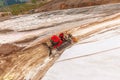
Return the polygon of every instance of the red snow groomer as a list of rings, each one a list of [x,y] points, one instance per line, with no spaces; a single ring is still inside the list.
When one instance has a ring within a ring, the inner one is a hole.
[[[60,47],[63,42],[60,38],[61,37],[56,36],[58,35],[53,35],[51,38],[52,47],[55,48],[56,48]]]
[[[71,44],[72,40],[71,41],[71,36],[63,33],[60,33],[59,36],[55,35],[54,34],[51,38],[52,47],[57,49],[59,51],[65,48]]]
[[[51,36],[50,41],[47,42],[47,46],[48,46],[50,50],[50,54],[48,55],[51,55],[57,53],[57,51],[61,51],[67,47],[72,44],[72,38],[71,34],[61,33],[59,35],[55,35]]]

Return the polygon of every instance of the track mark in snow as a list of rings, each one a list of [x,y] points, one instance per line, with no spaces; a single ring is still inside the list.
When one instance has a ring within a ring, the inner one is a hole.
[[[74,57],[62,60],[56,62],[56,63],[66,61],[75,59],[80,58],[87,57],[100,54],[103,53],[115,50],[120,49],[120,47],[115,47],[117,48],[114,48],[106,50],[93,53],[85,55]]]

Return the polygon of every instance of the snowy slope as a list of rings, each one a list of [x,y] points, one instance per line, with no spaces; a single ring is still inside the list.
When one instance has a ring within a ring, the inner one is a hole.
[[[71,9],[65,10],[61,10],[49,12],[39,13],[28,15],[19,16],[13,17],[11,19],[0,22],[0,76],[0,80],[40,80],[55,61],[57,57],[50,59],[50,62],[48,59],[49,48],[42,44],[41,43],[43,42],[54,34],[56,34],[63,31],[70,30],[67,32],[69,32],[74,36],[79,36],[80,38],[80,42],[69,49],[65,51],[61,57],[56,63],[48,72],[44,78],[46,80],[76,80],[85,79],[87,74],[89,79],[91,76],[96,75],[98,74],[98,78],[101,77],[102,72],[108,72],[103,74],[110,76],[108,75],[109,72],[114,72],[114,75],[110,74],[114,76],[119,75],[119,68],[113,68],[120,65],[116,59],[119,60],[119,51],[120,40],[119,42],[120,35],[119,37],[120,31],[119,27],[120,25],[120,3],[117,4],[103,5],[99,6],[95,6],[80,8]],[[118,69],[112,71],[108,68],[113,69]],[[118,50],[116,53],[113,49]],[[98,65],[102,66],[102,70],[101,67],[97,67]],[[108,63],[107,67],[106,68],[105,64]],[[109,55],[111,60],[105,58],[109,58]],[[78,58],[81,56],[83,58]],[[73,60],[70,61],[69,58]],[[118,73],[115,71],[118,71]]]
[[[72,47],[66,50],[54,65],[50,68],[45,76],[42,80],[119,80],[120,78],[120,67],[119,69],[120,63],[119,64],[120,58],[120,27],[118,26],[111,29],[107,29],[102,31],[98,33],[97,33],[89,38],[82,41],[77,44],[76,44]]]

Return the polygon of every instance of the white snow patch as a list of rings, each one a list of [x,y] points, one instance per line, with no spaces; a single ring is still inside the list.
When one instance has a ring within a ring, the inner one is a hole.
[[[103,39],[99,40],[99,39],[97,41],[89,43],[83,44],[77,44],[70,48],[65,51],[62,55],[56,62],[48,71],[42,80],[119,80],[120,78],[120,67],[119,69],[120,63],[119,64],[120,58],[120,35],[118,34],[115,35],[117,36],[112,36],[107,39]],[[99,38],[99,35],[97,37],[92,35],[90,40]],[[103,36],[104,37],[109,36],[115,34],[112,32],[108,34]]]

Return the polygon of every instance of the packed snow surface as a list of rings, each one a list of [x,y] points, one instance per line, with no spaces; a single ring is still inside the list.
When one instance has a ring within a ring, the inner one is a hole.
[[[72,47],[66,50],[62,55],[56,62],[48,71],[47,73],[42,80],[119,80],[120,78],[120,67],[119,69],[120,63],[119,64],[120,58],[120,28],[118,27],[114,29],[105,30],[98,33],[90,37],[89,38],[79,42]]]

